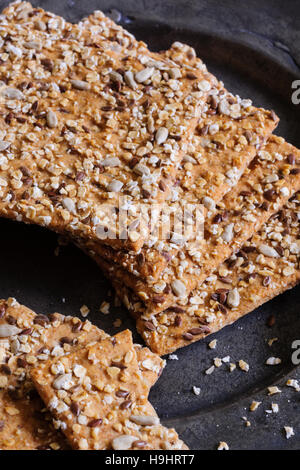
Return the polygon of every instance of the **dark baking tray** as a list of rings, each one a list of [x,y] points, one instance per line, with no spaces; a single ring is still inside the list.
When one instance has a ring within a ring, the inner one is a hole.
[[[299,369],[291,363],[292,341],[300,338],[300,318],[299,311],[300,291],[298,287],[278,297],[236,323],[207,339],[178,351],[178,360],[169,360],[163,375],[151,392],[151,401],[166,424],[175,426],[191,449],[215,449],[220,441],[226,441],[232,449],[299,449],[300,423],[299,402],[300,394],[283,386],[288,376],[300,379]],[[226,83],[227,88],[243,97],[252,97],[256,105],[273,108],[282,119],[276,132],[296,145],[300,146],[299,117],[300,108],[291,103],[291,82],[299,77],[300,49],[299,25],[300,21],[300,8],[297,1],[280,2],[263,0],[239,1],[184,1],[168,0],[147,2],[136,0],[119,1],[39,0],[31,3],[63,16],[68,20],[76,22],[96,9],[109,11],[140,39],[148,43],[153,50],[165,49],[175,40],[190,43],[207,63],[210,70]],[[99,312],[100,303],[110,295],[111,289],[95,264],[72,245],[61,248],[59,256],[54,255],[58,236],[43,229],[2,220],[0,224],[1,241],[0,256],[0,297],[12,296],[40,313],[60,312],[67,315],[79,315],[81,304],[87,304],[91,311],[89,319],[112,334],[118,331],[112,325],[116,318],[122,318],[122,328],[130,327],[138,340],[134,325],[123,308],[114,308],[111,314],[106,316]],[[229,373],[225,365],[209,376],[204,374],[215,356],[224,357],[229,354],[232,362],[243,359],[250,364],[250,371],[246,373],[239,370]],[[266,387],[276,383],[282,385],[282,395],[268,397]],[[271,367],[264,364],[269,356],[281,357],[281,365]],[[279,403],[280,413],[270,415],[265,412],[272,402]],[[282,428],[287,425],[294,427],[295,436],[287,440]],[[249,406],[253,399],[263,402],[256,412],[249,412]],[[218,341],[216,350],[210,350],[206,344],[215,337]],[[267,326],[267,319],[272,313],[277,320],[272,328]],[[202,388],[199,397],[192,393],[193,385]],[[270,349],[267,340],[274,337],[280,338]],[[250,427],[245,427],[244,416],[252,422]],[[1,10],[9,2],[0,1]]]

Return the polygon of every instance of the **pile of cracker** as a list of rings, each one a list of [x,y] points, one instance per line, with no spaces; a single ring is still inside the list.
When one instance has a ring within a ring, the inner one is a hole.
[[[60,17],[19,1],[8,6],[0,17],[0,134],[0,215],[17,221],[44,226],[70,239],[95,260],[136,322],[138,331],[151,351],[161,356],[172,352],[219,330],[297,283],[299,278],[300,151],[273,133],[279,120],[274,111],[255,107],[250,99],[234,95],[212,74],[190,46],[175,42],[166,52],[152,53],[147,46],[98,10],[75,26]],[[107,429],[89,423],[103,418],[81,414],[70,395],[87,396],[92,408],[100,398],[103,407],[110,406],[88,386],[96,377],[92,368],[112,353],[112,339],[108,338],[87,350],[68,351],[67,358],[52,360],[32,371],[30,379],[55,417],[56,427],[63,430],[71,444],[80,448],[106,448],[117,439],[114,449],[130,444],[123,436],[118,413],[111,412]],[[143,447],[143,442],[180,448],[177,435],[162,428],[148,400],[142,372],[132,369],[134,387],[129,390],[138,418],[132,418],[130,406],[121,426],[136,432],[130,445]],[[127,331],[114,341],[121,346],[114,351],[121,357],[134,356],[134,368],[138,361]],[[101,391],[117,386],[122,368],[104,364],[113,370],[111,378],[98,376]],[[183,234],[177,231],[177,222],[183,212],[188,229]],[[161,207],[170,215],[167,232],[165,218],[159,216]],[[53,374],[65,378],[56,380],[62,388],[53,387]],[[198,232],[203,221],[204,230],[200,238]]]

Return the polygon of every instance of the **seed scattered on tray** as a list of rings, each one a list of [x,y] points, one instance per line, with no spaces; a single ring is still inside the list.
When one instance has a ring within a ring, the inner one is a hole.
[[[279,405],[277,403],[273,403],[272,402],[271,407],[273,413],[278,413],[279,411]]]
[[[281,390],[276,386],[271,386],[269,387],[268,388],[268,393],[269,391],[268,395],[271,395],[269,396],[276,394],[281,393]]]
[[[214,363],[215,367],[219,368],[222,364],[222,359],[217,357],[215,358],[214,359]]]
[[[284,429],[286,434],[286,438],[288,439],[295,435],[293,427],[288,426],[284,426]]]
[[[119,318],[117,319],[113,322],[113,326],[117,328],[121,326],[122,324],[122,320]]]
[[[222,362],[225,363],[229,363],[230,361],[230,356],[226,356],[222,358]]]
[[[84,318],[88,316],[90,312],[90,309],[86,306],[88,305],[82,305],[80,309],[80,312],[81,314]]]
[[[251,426],[251,422],[249,421],[247,417],[242,417],[242,419],[245,423],[245,424],[246,427],[250,427]]]
[[[294,379],[290,379],[286,382],[286,386],[291,387],[295,389],[295,391],[299,392],[300,390],[300,386],[298,380]]]
[[[215,366],[213,365],[205,371],[206,376],[207,375],[210,375],[214,372],[215,368]]]
[[[192,389],[194,394],[198,396],[200,395],[201,389],[199,387],[193,386]]]
[[[274,342],[278,341],[278,338],[274,337],[276,338],[273,338],[269,339],[268,344],[270,347],[272,346]]]
[[[229,450],[229,447],[227,443],[223,441],[221,441],[218,446],[217,450]]]
[[[245,372],[248,372],[249,370],[249,364],[243,360],[240,360],[238,364],[240,369]]]
[[[258,408],[261,404],[261,402],[255,401],[253,401],[250,406],[250,411],[252,412],[258,409]]]
[[[106,301],[103,301],[99,309],[101,313],[104,313],[102,314],[106,315],[110,313],[110,303]]]
[[[271,357],[266,360],[266,365],[268,365],[272,366],[281,364],[281,362],[282,362],[280,358],[272,357]]]
[[[179,360],[178,356],[175,354],[170,354],[168,357],[169,360]]]

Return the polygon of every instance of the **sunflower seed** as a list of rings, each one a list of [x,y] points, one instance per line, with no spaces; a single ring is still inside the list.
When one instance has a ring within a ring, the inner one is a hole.
[[[160,127],[157,131],[156,133],[155,140],[158,146],[159,145],[160,145],[166,141],[168,137],[168,129],[164,127]]]
[[[149,116],[147,122],[147,128],[150,133],[154,133],[155,129],[154,122],[154,120],[152,116]]]
[[[279,256],[278,252],[272,247],[268,246],[270,245],[263,244],[259,246],[259,252],[264,255],[269,257],[278,258]]]
[[[6,88],[2,93],[2,94],[5,98],[13,100],[16,99],[20,100],[24,98],[24,97],[23,93],[19,90],[15,88]]]
[[[0,151],[4,151],[5,150],[9,147],[10,147],[11,143],[6,141],[0,141]]]
[[[211,89],[211,85],[209,81],[205,80],[203,80],[199,82],[199,87],[201,91],[206,92],[210,90]]]
[[[121,435],[113,440],[112,443],[112,448],[115,450],[129,450],[132,446],[133,443],[138,440],[138,438],[134,436],[126,435]]]
[[[42,47],[40,43],[35,41],[27,41],[29,42],[25,42],[24,45],[25,48],[30,49],[41,50]]]
[[[218,110],[220,114],[229,115],[230,111],[229,106],[229,104],[226,99],[224,99],[220,101],[218,106]]]
[[[126,71],[124,75],[124,78],[127,85],[133,89],[136,89],[137,85],[137,84],[134,79],[134,77],[132,71]]]
[[[46,117],[46,121],[49,128],[53,128],[57,127],[58,123],[58,120],[56,115],[50,108],[47,112]]]
[[[2,324],[1,326],[0,324],[0,338],[8,337],[13,336],[19,334],[22,330],[17,327],[13,325],[6,324]]]
[[[229,307],[238,307],[240,302],[240,295],[237,289],[237,288],[234,289],[228,292],[227,299],[227,303]]]
[[[181,78],[182,75],[180,69],[178,68],[174,68],[170,69],[168,73],[169,73],[170,78],[175,79]]]
[[[147,416],[139,415],[141,416],[135,415],[131,415],[130,418],[130,420],[136,424],[143,426],[149,426],[158,425],[160,422],[159,418],[156,416]]]
[[[282,362],[280,358],[274,357],[270,357],[265,361],[266,365],[277,365],[281,363]]]
[[[123,186],[123,183],[121,181],[117,180],[114,180],[110,182],[107,188],[108,191],[111,192],[119,192]]]
[[[207,196],[205,198],[204,196],[202,203],[203,201],[203,204],[207,209],[213,211],[214,209],[215,211],[216,205],[213,199]]]
[[[106,157],[101,163],[102,166],[107,167],[116,167],[120,165],[120,161],[119,158],[115,157]]]
[[[137,174],[141,176],[146,176],[150,174],[150,170],[149,169],[146,165],[141,164],[137,164],[133,169],[133,171]]]
[[[74,88],[78,90],[89,90],[90,88],[90,84],[88,82],[80,80],[74,79],[70,81],[73,87]]]
[[[171,287],[174,294],[178,297],[184,297],[186,293],[186,287],[184,283],[178,279],[176,279],[171,283]]]
[[[71,387],[72,382],[71,381],[72,377],[71,374],[65,374],[58,376],[53,382],[53,388],[57,389],[58,390],[64,389],[67,390]]]
[[[226,226],[223,233],[222,234],[222,239],[227,242],[230,242],[232,240],[233,236],[233,231],[234,225],[233,223]]]
[[[20,348],[20,343],[18,339],[15,339],[11,341],[10,347],[11,351],[13,354],[17,354]]]
[[[123,82],[123,78],[121,74],[115,71],[111,71],[109,75],[112,80],[118,82]]]
[[[273,175],[268,175],[263,181],[263,182],[268,184],[269,183],[273,183],[278,181],[279,180],[279,176],[276,174],[271,174]]]
[[[70,198],[67,197],[62,200],[62,204],[64,207],[66,209],[71,213],[75,214],[76,213],[76,209],[74,201]]]
[[[154,69],[153,67],[148,67],[142,70],[141,70],[135,74],[135,80],[139,83],[143,83],[149,79],[153,75]]]
[[[35,28],[40,31],[44,31],[46,30],[46,26],[45,23],[39,20],[38,20],[36,21],[35,22]]]

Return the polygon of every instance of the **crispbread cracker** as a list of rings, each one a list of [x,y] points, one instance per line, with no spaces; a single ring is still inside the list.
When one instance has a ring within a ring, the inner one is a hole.
[[[86,348],[82,348],[67,356],[48,361],[32,370],[31,375],[36,388],[47,406],[54,416],[54,421],[61,429],[74,449],[87,450],[97,450],[112,449],[117,450],[142,449],[146,450],[155,449],[182,449],[186,447],[173,429],[168,429],[160,425],[157,415],[147,400],[148,389],[144,384],[138,365],[130,331],[126,330],[111,338],[105,339],[99,343]]]
[[[255,155],[258,149],[263,145],[278,123],[278,119],[274,112],[270,112],[251,106],[251,100],[243,100],[230,94],[220,82],[208,102],[208,107],[199,124],[197,131],[191,140],[186,155],[183,160],[182,167],[177,176],[177,183],[172,193],[170,201],[180,203],[183,207],[189,202],[202,203],[210,209],[219,202],[230,188],[235,185]],[[101,257],[120,265],[134,275],[146,278],[150,276],[155,280],[159,279],[170,260],[183,245],[180,239],[180,248],[173,242],[167,241],[157,240],[154,234],[146,242],[139,254],[114,250],[107,246],[100,245],[96,246],[93,242],[89,243],[90,249],[95,251]],[[84,28],[90,30],[94,36],[99,34],[104,37],[116,47],[127,49],[129,55],[142,45],[132,35],[98,10],[91,15],[81,23]],[[160,55],[168,57],[177,63],[191,69],[205,67],[203,63],[196,55],[194,49],[177,41],[171,48]]]
[[[9,299],[8,301],[0,300],[0,436],[0,449],[46,449],[51,448],[55,450],[67,448],[67,444],[59,432],[52,427],[50,418],[43,410],[43,405],[34,390],[29,375],[29,369],[40,361],[44,361],[49,357],[59,356],[109,336],[89,322],[81,322],[77,317],[65,317],[59,314],[55,314],[48,317],[44,315],[37,315],[31,310],[17,303],[15,299]],[[149,388],[154,384],[164,366],[164,362],[146,348],[135,345],[139,367],[145,384]],[[7,335],[14,332],[12,336]]]
[[[123,52],[107,48],[107,40],[100,36],[96,37],[84,29],[66,22],[61,18],[22,2],[8,6],[0,18],[0,24],[3,52],[0,67],[1,76],[10,77],[2,84],[1,143],[0,215],[6,217],[46,226],[56,231],[86,238],[124,248],[139,249],[149,229],[141,220],[140,232],[136,227],[138,204],[146,202],[156,203],[163,202],[174,180],[177,168],[184,154],[189,136],[193,133],[204,107],[207,96],[218,82],[204,68],[195,68],[192,78],[184,67],[149,51],[129,56]],[[125,197],[130,208],[125,228],[116,226],[121,195]],[[111,238],[105,238],[108,226]]]

